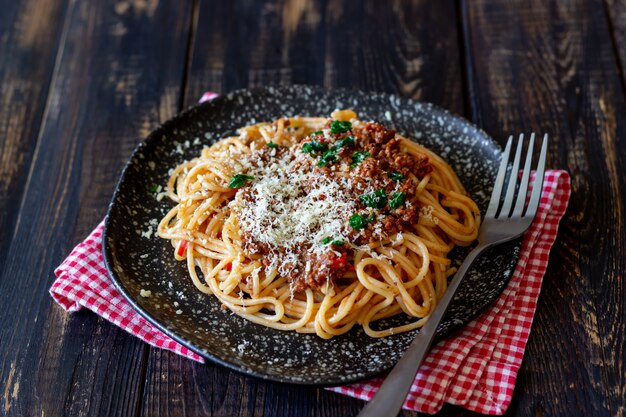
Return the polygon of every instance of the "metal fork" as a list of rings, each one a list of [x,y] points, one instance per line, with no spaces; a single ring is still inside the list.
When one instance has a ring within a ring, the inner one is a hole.
[[[468,255],[457,271],[449,287],[424,326],[420,330],[415,339],[390,373],[374,397],[356,417],[396,416],[400,410],[413,382],[418,369],[434,338],[437,329],[461,281],[477,257],[487,249],[519,237],[529,228],[536,214],[540,200],[544,176],[548,137],[544,135],[531,195],[526,204],[531,169],[535,134],[533,133],[530,138],[521,180],[518,185],[518,175],[522,150],[524,143],[524,135],[520,134],[512,166],[509,159],[514,136],[510,137],[504,150],[491,197],[486,214],[479,231],[478,244]],[[503,190],[507,176],[509,177],[506,192],[502,200]]]

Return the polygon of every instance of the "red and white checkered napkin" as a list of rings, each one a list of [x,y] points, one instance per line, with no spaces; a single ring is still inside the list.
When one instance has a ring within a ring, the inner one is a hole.
[[[50,289],[51,297],[68,312],[74,312],[86,307],[111,322],[155,347],[166,349],[203,363],[203,358],[175,341],[153,326],[134,309],[115,287],[107,273],[102,253],[102,237],[104,226],[103,220],[83,242],[76,246],[67,258],[55,271],[57,278]]]
[[[503,414],[510,403],[518,370],[521,364],[529,334],[543,276],[547,266],[550,249],[556,237],[558,224],[565,212],[570,194],[569,175],[563,171],[547,171],[540,207],[536,219],[524,238],[518,265],[506,288],[497,300],[480,316],[457,333],[434,346],[422,365],[404,405],[405,408],[432,414],[440,410],[444,402],[460,405],[468,409],[487,414]],[[69,313],[85,307],[155,347],[166,349],[202,363],[203,358],[162,333],[136,312],[117,290],[107,274],[102,254],[102,221],[83,243],[78,245],[55,271],[57,278],[50,289],[51,297]],[[331,389],[338,392],[367,400],[371,399],[383,379],[374,379],[367,382]],[[216,98],[215,93],[206,93],[200,101]]]

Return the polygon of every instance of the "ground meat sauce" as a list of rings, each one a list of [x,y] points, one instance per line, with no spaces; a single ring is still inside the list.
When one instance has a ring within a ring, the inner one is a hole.
[[[334,134],[330,120],[322,133],[312,134],[293,146],[276,149],[264,148],[254,153],[250,161],[254,168],[270,163],[273,157],[289,161],[289,171],[312,174],[300,183],[290,198],[303,198],[317,191],[316,201],[327,199],[326,195],[319,193],[319,178],[342,183],[342,197],[354,202],[354,212],[342,213],[341,241],[323,242],[299,242],[290,246],[278,246],[260,241],[260,234],[244,228],[242,238],[244,250],[251,254],[259,255],[264,265],[271,266],[271,258],[285,256],[285,261],[278,272],[287,275],[293,291],[298,292],[308,288],[319,289],[332,284],[354,268],[350,259],[352,251],[351,246],[359,246],[384,239],[416,223],[419,217],[419,208],[416,196],[417,183],[433,170],[426,156],[416,157],[402,152],[400,139],[396,139],[396,132],[377,123],[346,124],[349,130]],[[237,191],[243,204],[253,206],[258,203],[254,188],[246,186]],[[262,219],[261,233],[274,227],[273,219]],[[366,198],[375,194],[380,198],[373,200]],[[274,204],[283,202],[278,196]]]

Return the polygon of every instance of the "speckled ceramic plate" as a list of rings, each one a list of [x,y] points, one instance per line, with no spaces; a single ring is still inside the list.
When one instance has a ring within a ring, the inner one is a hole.
[[[414,332],[381,339],[371,339],[360,328],[328,341],[315,336],[275,330],[251,323],[223,309],[215,298],[199,293],[188,278],[185,264],[174,260],[173,249],[168,242],[155,236],[157,222],[173,205],[166,197],[158,202],[150,188],[155,184],[165,186],[169,170],[184,160],[196,157],[204,147],[248,124],[292,115],[328,115],[334,108],[354,108],[362,119],[379,121],[431,148],[451,164],[468,190],[484,212],[495,174],[501,150],[486,134],[465,120],[433,106],[390,95],[347,91],[330,91],[311,87],[293,87],[237,91],[185,111],[155,130],[136,149],[123,173],[110,205],[105,227],[104,254],[108,270],[116,286],[135,308],[152,323],[174,339],[210,360],[242,373],[268,380],[309,385],[336,385],[352,382],[378,374],[392,367],[412,340]],[[516,263],[520,242],[497,248],[486,254],[473,269],[459,290],[439,330],[439,338],[472,319],[502,291]],[[458,251],[454,254],[456,263],[462,260],[465,252]],[[141,289],[151,291],[151,298],[140,297]],[[400,315],[392,320],[407,320]]]

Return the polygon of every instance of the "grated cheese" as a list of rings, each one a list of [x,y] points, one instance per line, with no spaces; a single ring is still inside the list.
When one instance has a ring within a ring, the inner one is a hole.
[[[331,250],[330,245],[321,245],[320,242],[326,237],[348,241],[345,219],[357,210],[356,201],[345,191],[351,187],[347,178],[334,179],[311,172],[303,172],[298,169],[298,163],[310,156],[297,152],[292,160],[293,154],[286,153],[282,156],[273,157],[270,162],[251,169],[247,173],[255,178],[248,191],[253,202],[245,201],[242,193],[238,193],[231,206],[237,214],[242,228],[247,233],[256,241],[269,247],[272,252],[269,257],[270,267],[277,268],[279,272],[284,273],[299,261],[300,254],[296,253],[294,249],[299,246],[305,246],[310,251],[318,254]]]
[[[433,213],[434,208],[431,204],[427,206],[421,207],[420,212],[420,216],[424,217],[424,218],[433,222],[434,222]]]

